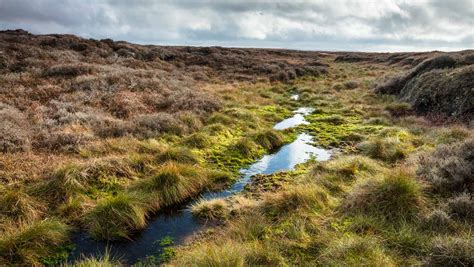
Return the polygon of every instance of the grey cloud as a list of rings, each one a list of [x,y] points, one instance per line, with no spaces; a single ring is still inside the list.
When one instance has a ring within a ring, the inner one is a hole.
[[[129,1],[125,0],[0,0],[0,28],[24,28],[35,33],[51,33],[56,32],[78,34],[85,37],[100,38],[108,37],[132,42],[162,44],[213,45],[262,47],[268,46],[315,50],[400,50],[465,49],[474,47],[474,2],[470,0],[443,0],[421,1],[396,0],[362,1],[339,0],[327,1],[265,1],[261,0],[243,1],[224,0],[182,1],[164,0],[160,1],[146,0]]]

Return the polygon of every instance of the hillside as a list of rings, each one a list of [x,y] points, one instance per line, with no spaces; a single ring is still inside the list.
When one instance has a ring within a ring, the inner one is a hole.
[[[86,39],[70,35],[34,35],[22,30],[0,31],[0,265],[56,265],[60,263],[81,266],[134,264],[183,266],[326,265],[452,265],[469,266],[474,264],[474,245],[472,241],[474,170],[472,119],[474,111],[473,51],[412,53],[376,53],[320,52],[267,49],[138,45],[120,41]],[[272,159],[280,151],[286,155],[287,168],[249,174],[243,185],[241,177],[254,166],[271,169]],[[159,230],[178,227],[191,231],[185,236],[174,236]],[[193,227],[171,225],[180,218]],[[304,147],[316,154],[302,159]],[[274,127],[280,123],[295,122],[291,127]]]

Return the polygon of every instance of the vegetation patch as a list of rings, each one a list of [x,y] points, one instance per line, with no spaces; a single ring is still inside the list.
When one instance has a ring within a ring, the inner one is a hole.
[[[416,181],[413,175],[405,171],[400,170],[396,170],[387,174],[381,179],[371,179],[355,187],[353,192],[349,196],[344,205],[347,210],[353,212],[359,212],[367,214],[374,214],[392,220],[396,218],[409,220],[417,217],[424,205],[424,199],[421,187]]]
[[[143,202],[140,199],[133,195],[127,194],[121,194],[116,196],[106,198],[98,202],[97,206],[88,212],[85,216],[84,223],[89,232],[94,238],[101,239],[112,240],[117,239],[130,238],[130,234],[137,229],[141,229],[146,226],[146,209]]]
[[[0,263],[5,264],[13,264],[40,265],[43,259],[55,254],[57,247],[63,245],[69,238],[69,234],[72,228],[56,219],[47,219],[45,220],[37,221],[31,224],[23,224],[18,227],[12,227],[1,232],[0,243]]]

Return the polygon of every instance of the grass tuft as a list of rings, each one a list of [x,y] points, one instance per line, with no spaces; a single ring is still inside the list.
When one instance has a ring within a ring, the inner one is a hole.
[[[211,141],[209,137],[204,133],[202,133],[198,132],[200,133],[195,133],[190,135],[184,139],[184,144],[185,144],[190,147],[202,149],[207,147],[211,145]]]
[[[332,242],[321,254],[320,263],[321,261],[322,266],[394,266],[393,260],[388,256],[380,245],[375,239],[367,237],[351,236],[347,236]]]
[[[79,261],[75,262],[72,264],[65,264],[61,266],[66,267],[118,267],[123,266],[119,260],[115,259],[111,256],[109,251],[106,251],[103,255],[96,257],[91,257],[93,256],[87,257],[83,256]]]
[[[474,241],[471,236],[470,240],[458,237],[439,237],[434,239],[432,243],[431,252],[427,259],[426,266],[474,266]]]
[[[202,199],[192,205],[191,210],[194,216],[203,219],[213,221],[223,221],[228,217],[229,213],[229,206],[227,202],[223,199],[218,199],[206,200]]]
[[[156,160],[160,162],[173,161],[181,163],[188,163],[193,164],[198,162],[199,161],[196,155],[190,150],[186,148],[180,147],[170,147],[157,155]]]
[[[276,193],[270,193],[263,196],[262,208],[267,213],[274,216],[284,213],[292,212],[299,209],[316,210],[321,210],[327,208],[331,200],[329,195],[325,190],[318,186],[309,184],[310,185],[291,185]]]
[[[0,216],[4,216],[9,218],[15,221],[25,221],[30,222],[40,218],[44,214],[45,206],[37,200],[30,196],[21,189],[15,188],[8,188],[6,189],[0,189]]]
[[[370,157],[374,159],[382,160],[389,163],[394,163],[398,161],[402,160],[406,158],[408,154],[408,149],[406,145],[401,142],[398,138],[392,137],[386,137],[384,138],[376,137],[367,141],[360,143],[357,147],[363,154]]]
[[[252,140],[249,138],[244,138],[246,137],[242,138],[232,147],[242,155],[246,157],[254,158],[258,156],[259,154],[259,148],[257,144]]]
[[[138,193],[143,192],[148,193],[147,200],[152,208],[157,210],[157,209],[179,203],[199,193],[208,185],[209,181],[206,175],[199,169],[191,165],[182,164],[173,162],[169,162],[159,167],[147,178],[138,182],[132,189]]]
[[[354,189],[346,200],[344,205],[347,211],[366,214],[374,214],[392,220],[397,220],[412,219],[416,217],[424,205],[424,200],[421,187],[410,173],[404,170],[396,169],[387,174],[381,179],[377,179],[373,178],[363,182],[354,188]]]
[[[277,148],[278,148],[284,144],[284,140],[283,135],[279,132],[275,130],[271,129],[267,129],[259,132],[253,135],[253,139],[257,144],[261,146],[267,150],[271,151]]]
[[[90,210],[85,216],[84,223],[89,232],[94,238],[103,240],[129,239],[132,232],[138,229],[144,228],[146,224],[146,210],[142,201],[136,196],[129,194],[119,194],[119,195],[103,199],[98,202],[97,206]]]
[[[12,264],[35,265],[40,265],[42,258],[52,255],[60,245],[67,241],[71,228],[57,219],[47,219],[29,224],[22,224],[18,227],[13,227],[0,234],[0,264]]]

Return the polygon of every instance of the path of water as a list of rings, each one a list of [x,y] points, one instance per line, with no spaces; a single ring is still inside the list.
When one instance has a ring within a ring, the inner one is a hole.
[[[200,198],[209,199],[222,198],[235,194],[243,190],[246,184],[250,182],[252,176],[258,174],[270,174],[293,169],[298,164],[303,163],[313,157],[320,161],[328,160],[330,157],[330,151],[310,145],[313,137],[305,133],[301,133],[293,142],[282,147],[276,153],[267,155],[248,167],[241,170],[241,178],[229,188],[225,190],[217,192],[209,192],[203,193],[200,197],[178,206],[172,207],[162,211],[150,219],[148,227],[136,235],[132,241],[107,243],[91,239],[84,231],[74,236],[73,241],[76,247],[69,257],[72,262],[82,256],[102,254],[108,249],[113,256],[120,258],[123,262],[131,264],[150,255],[155,255],[160,253],[160,246],[156,242],[167,236],[172,236],[176,244],[181,244],[188,238],[202,228],[203,224],[191,215],[190,206]],[[294,116],[279,123],[274,126],[275,129],[285,129],[305,122],[304,117],[313,111],[309,108],[300,108],[294,112]]]

